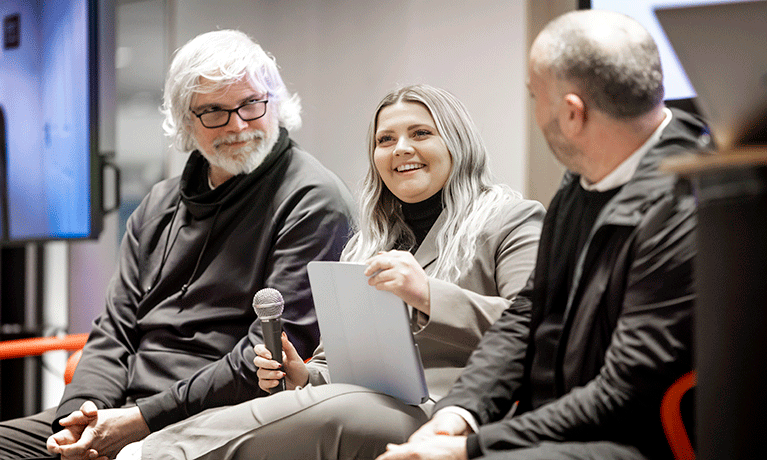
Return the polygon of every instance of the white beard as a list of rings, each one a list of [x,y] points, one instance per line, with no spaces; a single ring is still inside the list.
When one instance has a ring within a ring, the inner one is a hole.
[[[271,151],[279,136],[279,128],[276,123],[269,127],[269,133],[260,130],[243,132],[224,136],[215,140],[213,146],[215,153],[207,152],[198,145],[198,149],[211,165],[220,168],[234,176],[240,174],[248,174],[256,169]],[[238,148],[227,146],[228,143],[244,141],[248,144]]]

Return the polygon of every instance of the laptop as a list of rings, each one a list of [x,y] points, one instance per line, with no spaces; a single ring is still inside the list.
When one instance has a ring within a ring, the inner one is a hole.
[[[719,151],[727,152],[746,146],[767,145],[767,1],[747,1],[743,2],[655,9],[655,13],[692,85],[698,94],[697,103],[711,129],[713,138]]]
[[[314,303],[332,382],[359,385],[397,398],[409,405],[421,404],[429,398],[420,354],[411,331],[408,308],[400,298],[390,292],[380,291],[367,284],[368,277],[364,275],[366,265],[358,263],[314,261],[308,263],[307,267]]]

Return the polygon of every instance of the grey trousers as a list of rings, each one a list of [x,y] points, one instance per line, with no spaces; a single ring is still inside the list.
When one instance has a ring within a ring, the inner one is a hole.
[[[46,447],[47,438],[53,434],[51,425],[55,418],[56,408],[52,408],[31,416],[0,422],[0,460],[40,458],[50,456]]]
[[[395,398],[358,386],[343,384],[329,384],[318,386],[310,386],[294,391],[286,391],[233,406],[209,410],[152,434],[145,439],[141,451],[142,459],[214,459],[219,460],[238,459],[259,460],[276,459],[280,460],[299,459],[373,459],[385,450],[387,443],[402,443],[429,418],[422,407],[407,405]]]

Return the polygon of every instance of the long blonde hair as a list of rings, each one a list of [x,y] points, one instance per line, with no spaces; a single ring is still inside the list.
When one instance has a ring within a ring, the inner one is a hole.
[[[378,115],[382,108],[402,101],[420,103],[428,109],[451,156],[452,170],[442,191],[443,211],[446,215],[445,223],[439,230],[436,241],[439,258],[427,270],[428,275],[454,282],[460,277],[462,271],[475,256],[481,226],[476,223],[488,220],[501,205],[509,200],[522,198],[520,194],[503,185],[493,183],[487,163],[486,149],[475,125],[463,104],[447,91],[427,85],[412,85],[395,90],[386,95],[375,110],[368,132],[368,148],[369,168],[363,183],[361,194],[358,229],[345,248],[341,259],[351,261],[362,261],[382,250],[392,249],[398,242],[412,247],[415,243],[415,235],[405,222],[399,202],[384,184],[373,160]]]

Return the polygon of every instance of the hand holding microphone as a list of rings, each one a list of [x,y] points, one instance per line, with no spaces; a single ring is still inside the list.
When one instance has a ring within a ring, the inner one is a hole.
[[[256,357],[253,362],[258,368],[259,387],[266,391],[274,393],[287,389],[294,389],[298,386],[304,386],[308,381],[308,371],[301,357],[282,331],[281,316],[284,306],[283,298],[276,289],[266,288],[257,292],[253,301],[253,306],[259,319],[261,320],[264,343],[255,346]]]

